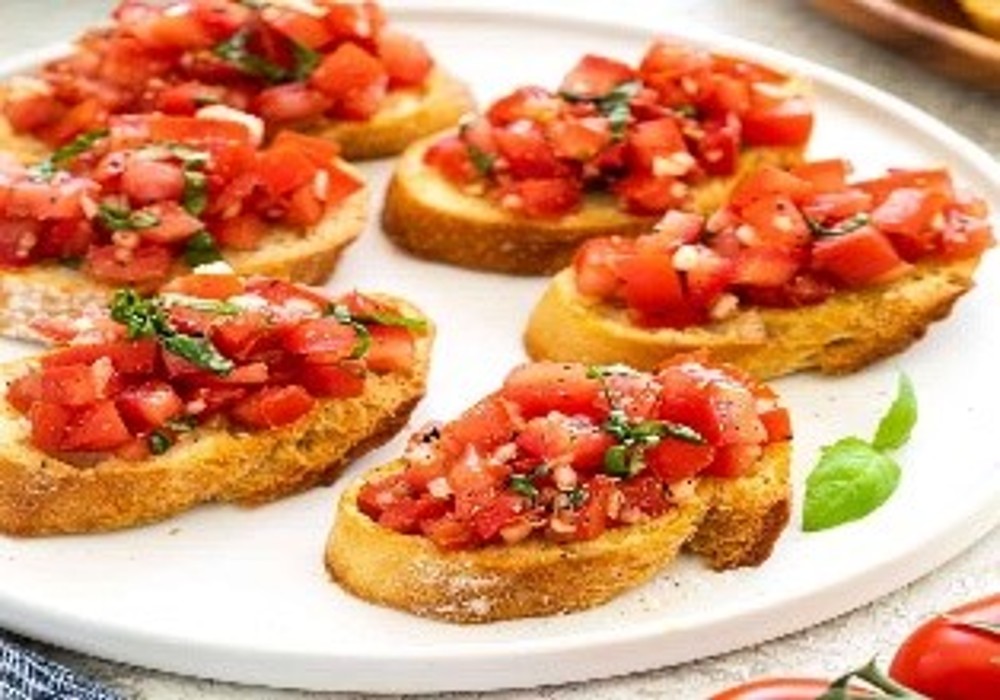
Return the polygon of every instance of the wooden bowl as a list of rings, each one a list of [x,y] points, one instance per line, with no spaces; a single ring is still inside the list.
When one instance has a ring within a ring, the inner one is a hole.
[[[810,0],[814,6],[855,30],[907,56],[926,68],[985,89],[1000,92],[1000,41],[975,32],[965,16],[956,4],[939,0]]]

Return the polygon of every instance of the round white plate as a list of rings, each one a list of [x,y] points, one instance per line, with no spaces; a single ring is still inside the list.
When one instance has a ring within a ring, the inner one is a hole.
[[[330,690],[431,691],[529,686],[625,673],[716,654],[814,624],[871,600],[936,568],[1000,522],[995,397],[1000,386],[1000,334],[995,301],[1000,295],[996,253],[981,268],[978,287],[914,349],[854,376],[832,379],[804,375],[776,383],[794,411],[796,428],[795,495],[822,445],[849,434],[869,435],[892,395],[898,367],[912,375],[921,401],[921,416],[913,440],[899,455],[904,471],[901,488],[885,506],[863,521],[820,534],[803,534],[796,515],[770,561],[759,568],[716,575],[692,559],[671,567],[653,582],[601,608],[568,616],[468,627],[431,622],[353,599],[326,578],[321,555],[339,488],[321,489],[255,510],[208,506],[162,524],[110,535],[32,540],[0,539],[0,624],[23,633],[104,657],[182,673],[248,683]],[[387,243],[374,216],[368,232],[347,254],[331,287],[390,291],[408,296],[435,316],[441,327],[430,391],[412,423],[450,416],[499,384],[506,371],[524,358],[519,338],[526,316],[546,282],[467,272],[411,259]],[[552,16],[520,0],[503,12],[418,2],[394,10],[395,20],[427,41],[440,60],[472,83],[483,102],[521,83],[554,84],[583,52],[597,51],[636,61],[658,26],[652,3],[573,2],[572,15]],[[890,166],[949,165],[959,180],[1000,207],[1000,185],[993,160],[935,120],[868,86],[812,64],[736,40],[682,28],[691,40],[805,73],[815,80],[819,116],[812,156],[850,156],[864,176]],[[352,467],[347,478],[398,453],[403,437]],[[392,162],[362,166],[374,184],[376,208]],[[0,349],[6,357],[27,351],[9,342]]]

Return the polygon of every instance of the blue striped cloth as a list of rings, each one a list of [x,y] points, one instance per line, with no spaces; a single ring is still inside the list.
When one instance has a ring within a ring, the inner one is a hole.
[[[88,679],[77,674],[65,667],[12,643],[0,635],[0,700],[123,700],[122,696]]]

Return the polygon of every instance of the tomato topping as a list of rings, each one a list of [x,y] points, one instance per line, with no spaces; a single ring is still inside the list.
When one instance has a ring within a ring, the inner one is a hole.
[[[600,238],[586,241],[573,260],[576,288],[582,295],[625,309],[635,325],[680,328],[728,319],[743,305],[795,307],[822,303],[839,289],[863,287],[891,282],[924,261],[948,261],[975,257],[994,244],[987,210],[981,200],[956,191],[946,173],[939,171],[892,171],[886,178],[858,183],[847,181],[850,164],[839,159],[802,164],[788,171],[765,165],[739,182],[728,202],[708,218],[670,210],[650,233],[631,240]],[[655,187],[666,180],[647,177],[638,185],[632,178],[618,183],[618,187],[636,187],[628,196],[657,196]]]
[[[443,550],[459,550],[521,541],[529,537],[542,537],[559,542],[579,542],[600,537],[605,531],[661,517],[689,493],[693,484],[681,483],[703,474],[729,478],[751,473],[765,446],[791,437],[779,428],[781,408],[773,392],[728,366],[707,365],[695,358],[681,358],[657,375],[643,374],[620,366],[591,368],[578,364],[536,363],[519,366],[507,378],[502,387],[444,426],[432,425],[412,436],[404,456],[403,471],[365,483],[358,496],[358,509],[381,525],[401,533],[424,535]]]
[[[803,146],[813,127],[810,102],[796,93],[786,76],[741,60],[717,56],[682,45],[656,42],[637,68],[605,56],[585,55],[564,78],[557,93],[537,86],[522,87],[495,101],[480,117],[453,135],[443,137],[428,149],[424,161],[460,188],[474,183],[483,196],[502,207],[529,217],[554,218],[569,215],[579,208],[584,192],[613,194],[622,210],[640,216],[660,216],[671,208],[691,206],[691,192],[707,175],[730,176],[737,171],[741,149],[756,144]]]
[[[424,88],[434,64],[423,43],[387,25],[385,15],[376,2],[337,3],[323,2],[314,7],[261,3],[254,7],[226,0],[168,0],[154,3],[129,0],[120,4],[109,27],[82,37],[78,51],[47,64],[37,73],[46,90],[28,91],[4,101],[3,112],[17,132],[31,134],[54,146],[104,125],[115,115],[153,113],[192,116],[205,105],[220,104],[251,112],[264,119],[269,130],[278,125],[322,118],[366,119],[381,108],[387,96],[397,89]]]
[[[114,454],[123,459],[142,459],[162,452],[213,417],[249,430],[266,430],[295,422],[322,400],[360,397],[371,373],[408,375],[415,361],[415,336],[422,334],[423,320],[407,317],[391,305],[355,292],[336,300],[305,286],[262,278],[243,279],[231,274],[192,274],[172,280],[161,297],[146,297],[130,290],[119,291],[112,300],[110,317],[88,314],[61,331],[60,342],[74,343],[41,356],[39,368],[11,380],[6,395],[8,403],[31,420],[34,446],[74,461],[73,453]]]

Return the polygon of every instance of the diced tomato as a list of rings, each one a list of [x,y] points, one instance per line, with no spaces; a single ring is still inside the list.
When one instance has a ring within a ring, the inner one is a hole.
[[[511,440],[515,432],[515,417],[511,406],[497,395],[493,395],[482,400],[466,411],[456,420],[449,423],[442,429],[441,445],[446,454],[457,458],[467,445],[472,445],[485,453]]]
[[[309,157],[298,148],[278,147],[272,147],[260,153],[257,166],[257,173],[262,183],[273,196],[277,197],[283,195],[306,185],[311,185],[318,169]]]
[[[363,0],[362,2],[342,3],[324,2],[325,15],[324,21],[330,31],[337,40],[357,40],[370,43],[375,37],[379,35],[386,24],[386,18],[384,12],[378,4],[372,0]]]
[[[48,94],[31,94],[17,99],[5,100],[3,107],[3,112],[13,129],[17,132],[34,132],[47,126],[59,120],[66,109],[54,97]]]
[[[546,134],[556,157],[582,161],[586,161],[594,157],[611,142],[612,136],[608,120],[601,117],[589,117],[575,120],[561,120],[553,122],[548,126]]]
[[[142,384],[126,387],[117,397],[115,401],[119,414],[133,433],[140,433],[161,427],[169,420],[178,416],[183,411],[183,402],[174,389],[166,382],[154,380]]]
[[[800,146],[808,141],[812,131],[814,118],[812,106],[809,100],[803,97],[793,97],[776,103],[766,102],[756,104],[742,116],[743,136],[746,143],[752,145],[783,146]]]
[[[769,196],[782,195],[786,196],[797,204],[813,194],[814,190],[812,183],[788,172],[772,166],[762,166],[740,181],[730,197],[730,206],[737,211],[741,211],[758,199]]]
[[[138,38],[143,45],[155,50],[170,50],[183,51],[210,48],[215,40],[193,13],[163,13],[149,13],[141,21],[126,22],[129,33]]]
[[[369,328],[369,333],[371,337],[371,345],[364,357],[367,368],[377,373],[404,372],[413,367],[414,361],[414,340],[411,331],[403,327],[385,326],[377,325]]]
[[[544,133],[539,129],[522,130],[504,129],[496,129],[493,135],[500,154],[506,159],[511,175],[518,180],[531,179],[542,179],[560,177],[566,173],[566,168],[558,159],[552,147],[546,139]]]
[[[243,279],[234,274],[203,274],[199,273],[180,276],[173,279],[162,288],[162,292],[171,292],[204,299],[223,300],[243,293],[244,289]]]
[[[856,186],[870,193],[874,198],[876,205],[880,205],[893,191],[902,188],[915,188],[943,194],[950,198],[954,197],[955,193],[950,174],[945,168],[929,170],[890,170],[888,174],[880,178],[856,183]]]
[[[363,393],[365,382],[365,376],[363,372],[355,368],[338,364],[311,364],[301,372],[300,380],[309,393],[317,397],[334,398],[347,398],[359,396]]]
[[[62,449],[73,451],[102,451],[113,450],[130,441],[132,437],[113,401],[105,400],[96,403],[85,409],[66,428],[62,443]]]
[[[684,274],[686,294],[691,304],[703,309],[710,309],[717,300],[734,281],[736,264],[733,260],[722,256],[716,253],[711,249],[703,246],[696,247],[697,257],[693,265]]]
[[[10,383],[7,392],[7,399],[20,413],[27,413],[34,403],[41,400],[42,394],[42,372],[32,372],[16,379]]]
[[[641,173],[633,173],[617,183],[614,190],[621,202],[622,207],[628,212],[642,216],[660,215],[669,208],[682,205],[688,193],[688,188],[673,177],[657,177]]]
[[[756,244],[784,249],[793,249],[807,246],[811,239],[810,230],[802,214],[791,200],[786,195],[771,195],[760,197],[742,209],[741,216],[745,223],[755,229]]]
[[[871,216],[873,224],[879,229],[886,233],[912,237],[918,236],[930,227],[934,218],[943,214],[943,209],[949,200],[943,193],[922,189],[906,187],[893,190],[874,210]]]
[[[345,359],[351,355],[358,343],[358,336],[354,329],[332,317],[305,320],[282,331],[282,344],[287,351],[299,355],[305,355],[321,353],[335,359]]]
[[[268,232],[268,226],[259,216],[252,214],[244,214],[228,219],[224,219],[215,224],[212,229],[212,233],[220,246],[236,250],[255,250],[259,248],[261,241]]]
[[[667,499],[664,487],[664,483],[650,473],[646,472],[620,482],[618,488],[624,500],[623,508],[634,508],[640,510],[644,515],[654,518],[659,517],[669,510],[671,504]]]
[[[426,522],[422,524],[422,532],[438,547],[446,551],[465,549],[473,545],[475,541],[475,536],[467,525],[460,521],[450,514],[439,519]]]
[[[172,263],[172,255],[166,248],[154,245],[141,246],[128,254],[122,255],[119,248],[113,245],[92,247],[88,252],[85,261],[85,269],[96,279],[115,284],[147,284],[160,282],[168,276]]]
[[[83,406],[91,404],[104,397],[112,370],[109,362],[107,372],[102,372],[94,365],[77,364],[51,367],[44,371],[41,378],[41,400],[67,406]]]
[[[522,508],[522,498],[511,494],[503,493],[491,500],[476,512],[472,518],[473,527],[478,536],[484,541],[488,541],[497,537],[502,529],[513,522],[520,515]]]
[[[703,128],[705,135],[696,142],[696,152],[699,164],[706,174],[718,176],[728,176],[736,172],[741,146],[741,126],[740,121],[734,118],[721,122],[707,122]]]
[[[850,287],[886,282],[905,274],[910,267],[900,257],[887,237],[872,226],[865,226],[852,232],[820,240],[815,243],[812,254],[812,264],[815,269],[823,271],[833,276],[841,283]]]
[[[497,499],[510,473],[510,467],[482,460],[475,451],[470,449],[463,453],[459,459],[451,464],[447,477],[454,494],[454,511],[459,518],[465,520],[472,520],[478,512],[488,507],[491,502]]]
[[[143,210],[155,217],[158,223],[150,227],[141,229],[140,233],[145,240],[160,244],[171,244],[186,240],[199,231],[203,229],[204,225],[201,220],[187,212],[177,201],[164,201],[151,205]]]
[[[504,127],[521,120],[528,120],[540,123],[547,123],[557,116],[561,110],[561,103],[559,99],[545,88],[531,86],[518,89],[493,103],[487,111],[486,115],[489,122],[497,127]]]
[[[159,350],[155,340],[138,340],[96,345],[74,345],[42,356],[41,361],[42,367],[46,369],[64,366],[81,364],[90,365],[102,357],[108,357],[116,371],[122,374],[148,374],[153,372]]]
[[[73,178],[59,183],[51,183],[27,179],[16,181],[9,185],[0,185],[0,195],[6,215],[12,218],[24,217],[44,220],[53,219],[80,219],[83,215],[82,198],[95,188],[83,179]]]
[[[245,360],[256,349],[258,342],[269,335],[266,317],[262,313],[245,312],[223,323],[215,324],[211,330],[211,339],[222,354],[235,360]]]
[[[767,432],[757,413],[755,398],[745,386],[732,382],[719,381],[707,387],[706,391],[714,419],[711,426],[703,435],[717,445],[748,444],[759,444],[767,440]]]
[[[267,429],[287,425],[296,421],[309,412],[315,404],[315,399],[300,385],[292,384],[279,387],[266,387],[251,395],[234,406],[231,411],[232,419],[244,426],[255,429]]]
[[[559,178],[550,179],[532,179],[515,181],[501,192],[501,205],[530,217],[546,218],[563,216],[579,208],[582,198],[582,193],[579,183],[571,179]]]
[[[160,115],[154,115],[139,118],[146,125],[149,140],[154,142],[181,143],[193,146],[226,145],[249,145],[252,141],[248,128],[243,124],[228,120],[183,117]],[[122,117],[112,120],[112,135],[114,135],[115,124],[125,124]]]
[[[433,61],[425,45],[420,41],[407,34],[390,29],[379,33],[377,40],[377,53],[385,68],[392,86],[409,87],[423,85],[433,66]]]
[[[757,287],[778,287],[790,281],[798,271],[800,266],[799,260],[794,253],[775,247],[750,247],[740,251],[735,260],[732,280],[733,284]]]
[[[672,308],[684,306],[684,292],[680,278],[674,266],[672,253],[651,253],[627,257],[618,263],[617,270],[622,279],[622,296],[630,308],[646,313],[668,312]]]
[[[72,410],[58,404],[42,402],[35,402],[30,407],[28,415],[31,425],[31,441],[34,446],[45,452],[51,452],[64,449],[64,440],[67,428],[73,417]]]
[[[330,97],[302,83],[296,82],[266,88],[256,95],[252,104],[253,111],[270,124],[282,124],[296,122],[303,122],[318,118],[331,108],[333,103]]]
[[[389,76],[381,62],[367,51],[354,43],[345,43],[324,58],[309,78],[311,85],[335,100],[334,109],[338,116],[348,119],[364,120],[372,116],[379,108],[388,88]]]
[[[466,184],[475,180],[479,174],[471,158],[467,144],[457,136],[448,136],[437,141],[427,150],[424,159],[427,164],[439,170],[443,176],[452,182],[459,184]]]
[[[959,212],[953,212],[948,215],[941,241],[941,253],[947,259],[964,259],[973,257],[980,254],[995,244],[991,225],[985,219],[973,218]]]
[[[285,216],[287,223],[293,226],[303,227],[312,226],[321,220],[325,211],[325,204],[317,197],[314,186],[310,183],[302,186],[295,190],[288,199],[288,206]]]
[[[418,498],[405,498],[395,502],[385,509],[379,517],[378,522],[382,526],[404,534],[414,534],[421,531],[420,525],[423,520],[432,520],[442,517],[446,512],[448,508],[446,503],[425,495]]]
[[[291,40],[310,49],[318,49],[333,40],[333,33],[323,20],[295,10],[277,6],[269,6],[263,9],[262,15],[266,23]]]
[[[660,175],[658,171],[662,163],[672,167],[671,171],[663,174],[671,176],[683,175],[693,162],[687,151],[682,133],[676,121],[670,117],[638,123],[630,130],[628,140],[630,158],[635,168],[656,175]],[[676,166],[677,170],[673,170],[674,164],[669,161],[678,159],[688,159],[688,162],[681,160]]]
[[[682,480],[696,475],[709,466],[715,458],[715,447],[708,444],[697,444],[673,438],[664,438],[656,445],[647,450],[645,454],[645,463],[659,478],[668,483]]]
[[[40,226],[39,222],[27,219],[8,219],[0,221],[0,265],[21,266],[31,264],[34,259],[33,251],[38,244]]]
[[[506,377],[501,394],[517,405],[522,415],[527,419],[556,411],[571,416],[579,415],[598,417],[604,414],[600,383],[594,378],[589,377],[586,369],[583,365],[549,362],[537,362],[523,365],[515,369]]]
[[[623,255],[627,255],[634,246],[632,239],[594,238],[586,241],[578,248],[573,261],[576,286],[581,294],[598,298],[607,298],[616,294],[620,287],[620,278],[616,271],[618,262]]]
[[[737,478],[749,474],[762,454],[762,447],[757,444],[734,444],[717,447],[715,461],[702,473],[706,475],[727,478]]]
[[[594,99],[604,97],[615,88],[623,83],[636,79],[636,72],[631,67],[624,63],[600,56],[589,54],[584,56],[565,77],[560,87],[560,92],[570,94],[577,98],[588,99]]]
[[[209,85],[196,81],[190,81],[163,88],[155,97],[155,106],[157,110],[169,115],[182,116],[194,116],[198,109],[206,105],[224,102],[225,93],[224,89],[214,85]]]
[[[587,497],[578,514],[575,536],[578,540],[589,540],[597,538],[607,530],[608,508],[614,489],[614,485],[611,479],[603,475],[599,475],[589,482],[587,489]]]
[[[569,464],[575,468],[586,471],[594,471],[602,466],[605,453],[614,443],[614,439],[595,425],[556,414],[531,419],[517,437],[516,442],[519,448],[528,454],[538,458],[547,463]]]
[[[789,440],[793,436],[789,411],[787,409],[778,407],[760,413],[759,417],[764,426],[767,433],[767,442],[775,442]]]
[[[709,86],[708,80],[713,61],[709,53],[683,43],[657,39],[647,51],[640,64],[640,73],[644,82],[658,92],[662,101],[668,105],[689,104],[700,97]],[[686,90],[681,78],[688,77]]]
[[[794,166],[790,171],[792,175],[811,183],[815,192],[822,193],[841,192],[847,188],[847,177],[852,169],[848,161],[841,159],[831,159],[820,161],[813,161]]]
[[[310,158],[317,167],[328,167],[331,163],[340,153],[340,147],[334,140],[312,136],[289,130],[282,130],[276,135],[271,144],[273,148],[280,149],[289,148],[298,150]]]
[[[184,176],[180,167],[174,164],[134,157],[128,160],[121,181],[122,190],[135,204],[146,204],[163,200],[179,200],[184,190]]]
[[[868,193],[859,189],[851,188],[840,191],[819,193],[807,199],[802,206],[802,212],[815,221],[822,223],[826,223],[848,219],[860,213],[872,211],[873,197]]]
[[[106,109],[97,99],[88,99],[69,108],[58,120],[41,131],[38,135],[47,143],[54,146],[63,144],[81,134],[98,128],[106,122],[108,114]]]

